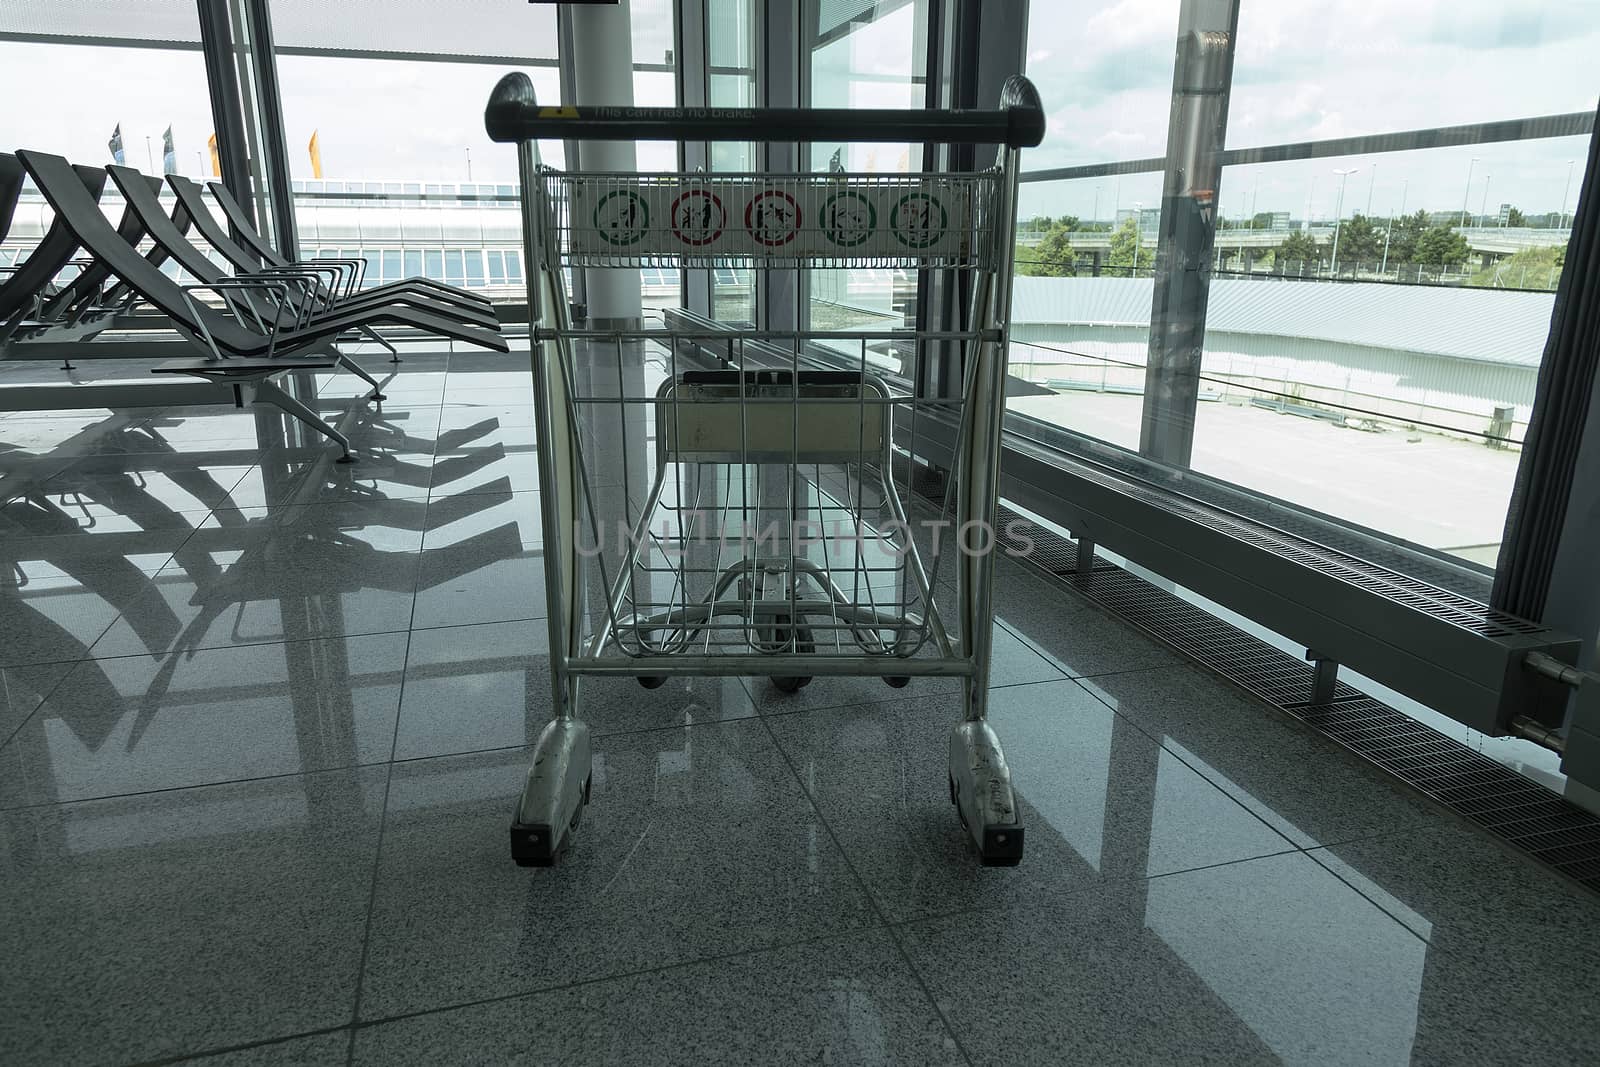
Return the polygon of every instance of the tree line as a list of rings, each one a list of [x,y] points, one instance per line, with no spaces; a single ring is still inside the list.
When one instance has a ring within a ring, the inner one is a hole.
[[[1338,259],[1342,263],[1411,265],[1439,269],[1460,267],[1471,255],[1470,243],[1450,224],[1431,225],[1428,212],[1422,210],[1393,219],[1386,238],[1384,226],[1359,213],[1338,226]],[[1023,227],[1040,237],[1034,245],[1016,245],[1016,273],[1025,276],[1072,276],[1077,274],[1076,254],[1069,238],[1073,232],[1107,232],[1109,224],[1082,224],[1078,216],[1036,217]],[[1130,216],[1113,230],[1109,250],[1101,264],[1102,276],[1130,276],[1149,267],[1154,251],[1140,247],[1137,220]],[[1263,249],[1258,263],[1283,269],[1288,263],[1318,265],[1333,261],[1333,240],[1319,241],[1308,232],[1296,231],[1274,248]],[[1268,229],[1272,214],[1263,212],[1250,219],[1250,229]],[[1524,224],[1521,213],[1513,207],[1508,226]]]

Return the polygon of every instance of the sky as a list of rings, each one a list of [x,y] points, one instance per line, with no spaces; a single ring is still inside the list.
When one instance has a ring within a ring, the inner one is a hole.
[[[1226,144],[1234,148],[1594,110],[1600,87],[1593,56],[1600,53],[1600,0],[1242,0]],[[1176,0],[1036,0],[1030,6],[1026,71],[1038,86],[1050,123],[1045,144],[1023,157],[1028,169],[1164,156],[1179,5]],[[1560,210],[1571,159],[1577,158],[1569,196],[1576,197],[1588,139],[1561,139],[1230,168],[1221,177],[1222,209],[1228,217],[1255,210],[1288,210],[1298,217],[1333,219],[1342,181],[1345,217],[1355,209],[1383,215],[1400,209],[1460,210],[1465,197],[1476,214],[1487,190],[1490,211],[1506,200],[1528,213]],[[1161,175],[1060,183],[1026,188],[1023,212],[1066,212],[1110,218],[1113,205],[1159,204]],[[1344,179],[1333,172],[1360,168]]]
[[[1600,84],[1593,57],[1600,53],[1600,0],[1242,0],[1227,144],[1238,147],[1594,109]],[[280,56],[288,152],[295,177],[310,177],[306,141],[317,130],[327,178],[466,181],[469,151],[474,181],[514,181],[514,151],[485,137],[481,109],[503,65]],[[1028,169],[1163,155],[1179,0],[1035,0],[1030,6],[1027,70],[1039,86],[1050,119],[1047,141],[1024,157]],[[208,168],[203,152],[211,127],[203,62],[198,52],[0,42],[0,100],[27,99],[48,83],[50,107],[7,107],[0,115],[0,146],[55,150],[81,162],[103,161],[112,127],[121,122],[129,164],[160,166],[161,133],[172,124],[180,170],[195,175]],[[1223,214],[1276,210],[1331,220],[1344,187],[1344,211],[1459,210],[1510,201],[1529,214],[1573,206],[1587,146],[1584,137],[1233,168],[1222,175]],[[515,16],[498,0],[462,0],[445,20],[428,0],[342,0],[341,5],[272,0],[279,44],[368,44],[411,49],[442,47],[547,56],[555,50],[548,8],[517,3]],[[922,91],[911,84],[917,6],[902,9],[816,55],[813,73],[817,105],[914,106]],[[1110,216],[1115,208],[1159,203],[1160,174],[1024,186],[1023,211]],[[670,47],[670,0],[632,0],[634,58],[660,63]],[[122,32],[198,37],[189,0],[146,0]],[[37,4],[8,4],[0,28],[73,33],[72,12],[105,12],[104,4],[75,0],[49,4],[50,26],[24,12]],[[639,103],[671,103],[671,73],[637,73],[634,92]],[[892,145],[851,148],[850,165],[895,169],[899,153]],[[527,67],[542,100],[556,98],[557,76],[552,67]],[[659,145],[641,150],[641,170],[671,167],[672,149]],[[712,0],[725,9],[745,0]]]

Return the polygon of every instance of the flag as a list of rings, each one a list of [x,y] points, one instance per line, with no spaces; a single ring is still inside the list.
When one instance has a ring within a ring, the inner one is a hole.
[[[900,155],[895,169],[902,173],[908,172],[909,168],[909,148]]]
[[[177,163],[171,126],[169,125],[163,135],[163,174],[177,174]]]
[[[308,147],[314,179],[322,179],[322,165],[318,132],[314,130],[309,142]]]
[[[125,165],[125,156],[120,128],[120,122],[115,128],[108,145],[112,158],[117,166]]]
[[[212,177],[220,177],[220,164],[217,138],[214,132],[208,139],[208,143],[212,172]]]
[[[834,173],[843,172],[845,168],[842,161],[842,147],[835,149],[831,157],[829,164],[829,171]]]

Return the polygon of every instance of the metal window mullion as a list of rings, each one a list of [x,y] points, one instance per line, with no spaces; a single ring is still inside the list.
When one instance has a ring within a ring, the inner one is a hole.
[[[708,0],[683,0],[675,6],[674,30],[678,101],[680,107],[706,107],[709,103],[709,73]],[[679,266],[681,304],[693,313],[710,318],[713,305],[711,273],[709,269],[692,269]],[[710,169],[710,145],[705,142],[679,142],[680,169],[684,174]]]
[[[254,222],[254,199],[251,195],[248,165],[248,150],[242,102],[233,59],[233,44],[226,0],[199,0],[198,12],[211,109],[216,135],[218,160],[223,184]],[[230,234],[236,242],[241,240],[239,233],[230,223]]]

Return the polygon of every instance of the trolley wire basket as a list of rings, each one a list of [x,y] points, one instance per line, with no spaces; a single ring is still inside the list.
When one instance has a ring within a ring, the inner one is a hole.
[[[521,864],[549,864],[569,843],[589,796],[590,752],[578,680],[585,675],[633,676],[650,688],[675,675],[764,675],[789,692],[822,675],[877,676],[898,687],[921,675],[960,678],[964,711],[950,738],[950,796],[984,863],[1020,861],[1023,837],[1008,767],[986,716],[1000,427],[1005,397],[1005,332],[1019,148],[1039,142],[1044,122],[1032,85],[1013,78],[995,112],[705,112],[662,109],[541,109],[525,76],[512,74],[497,86],[485,119],[492,139],[518,143],[527,256],[553,715],[540,738],[511,830],[512,855]],[[717,267],[732,264],[763,270],[814,267],[953,269],[972,272],[974,327],[957,331],[776,331],[687,327],[584,330],[569,323],[563,271],[570,268]],[[538,166],[536,139],[568,136],[751,140],[781,126],[794,138],[825,127],[827,140],[974,142],[1005,145],[1001,164],[991,171],[956,174],[568,174]],[[956,487],[934,511],[901,497],[894,471],[945,465]],[[932,352],[961,371],[943,392],[894,369],[926,366]],[[941,427],[945,451],[924,449],[923,428]]]

